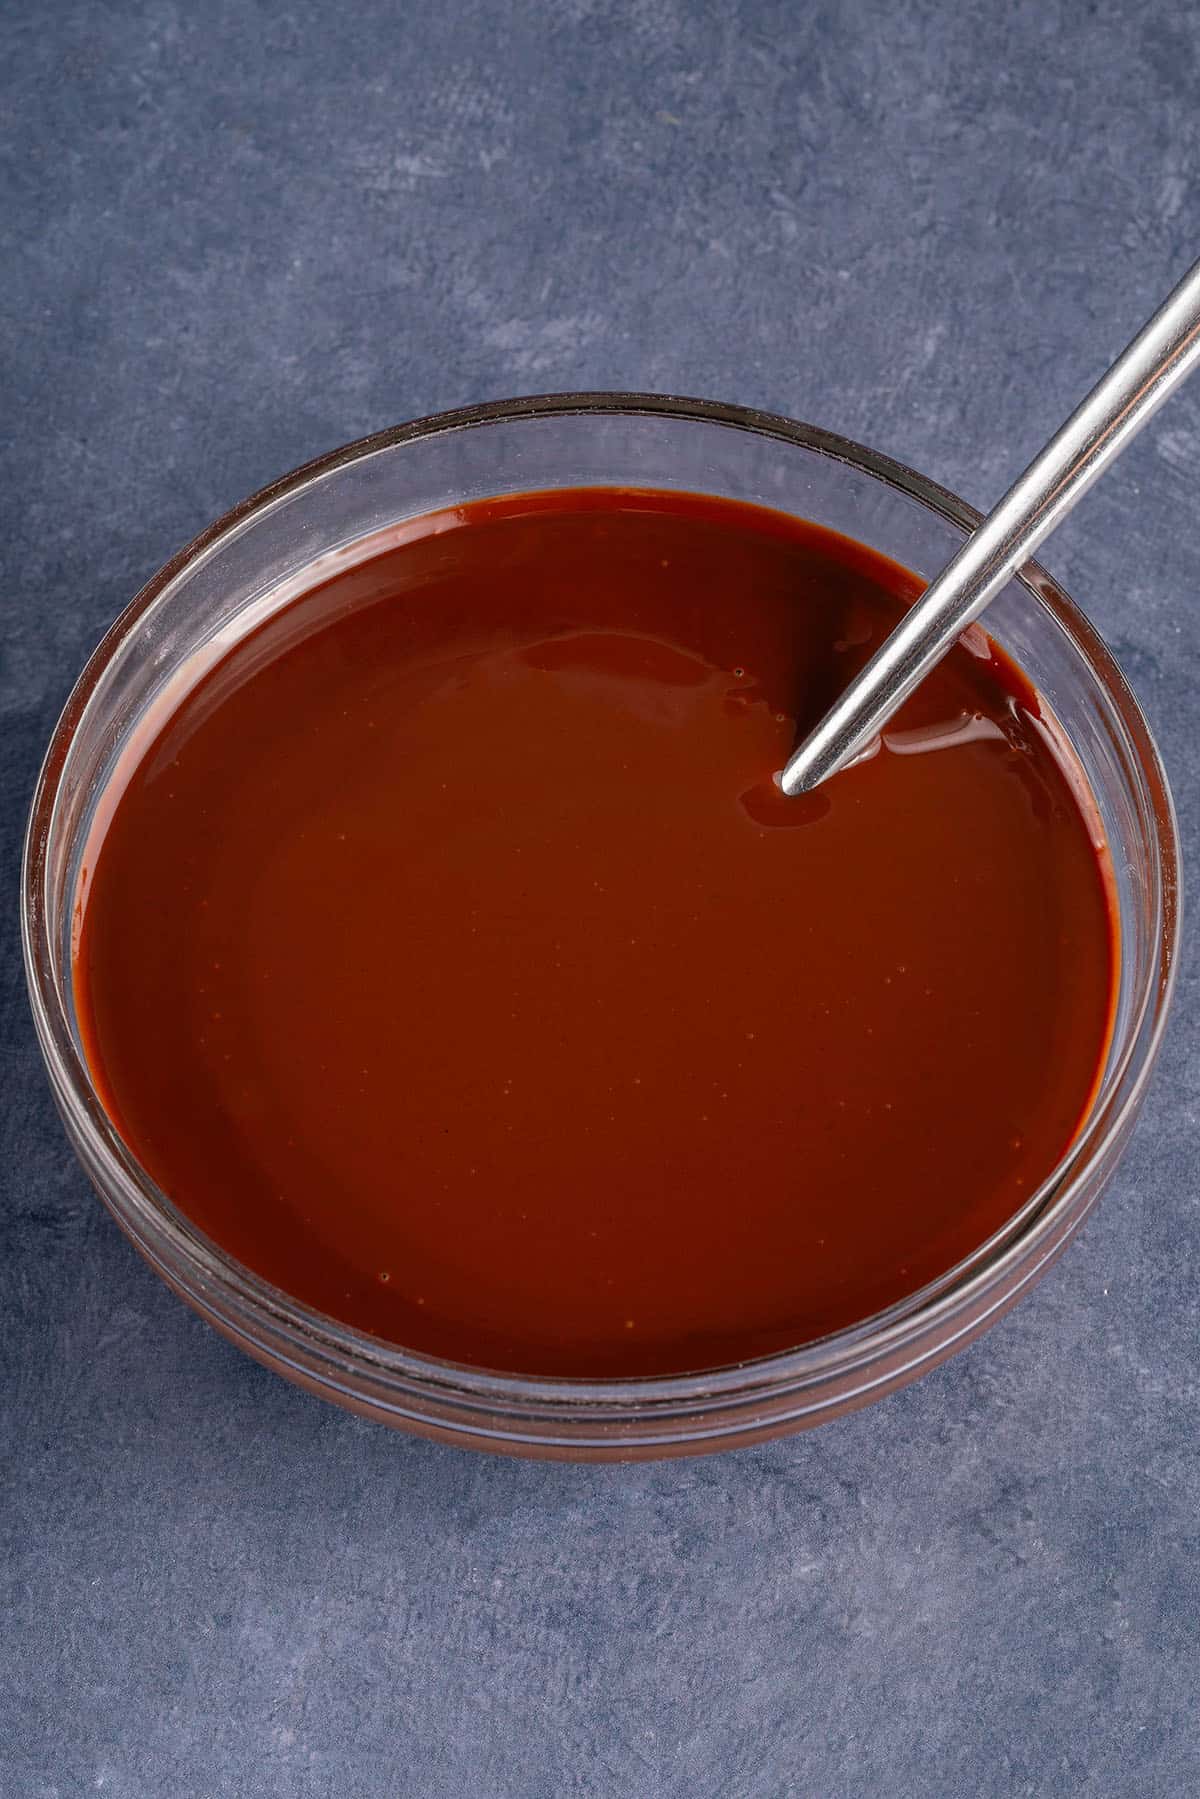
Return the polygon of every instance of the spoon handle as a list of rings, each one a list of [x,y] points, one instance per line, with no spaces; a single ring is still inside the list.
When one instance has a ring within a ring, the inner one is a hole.
[[[1200,265],[1198,261],[1084,400],[930,585],[793,755],[779,778],[785,794],[808,792],[859,755],[957,639],[1173,391],[1200,362]]]

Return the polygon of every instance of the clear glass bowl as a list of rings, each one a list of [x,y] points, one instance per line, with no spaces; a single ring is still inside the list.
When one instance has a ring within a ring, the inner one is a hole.
[[[157,573],[117,621],[89,661],[55,730],[33,802],[23,872],[23,942],[35,1022],[55,1097],[80,1161],[117,1221],[166,1282],[229,1338],[276,1371],[354,1411],[451,1443],[519,1454],[584,1459],[634,1459],[743,1445],[817,1423],[889,1392],[968,1343],[1022,1295],[1070,1240],[1114,1170],[1143,1100],[1169,1004],[1179,930],[1179,847],[1169,787],[1147,725],[1117,666],[1087,619],[1040,567],[1030,564],[989,609],[988,629],[1025,669],[1053,710],[1090,783],[1111,849],[1119,910],[1119,987],[1112,1047],[1091,1118],[1068,1154],[1010,1224],[954,1270],[885,1313],[792,1352],[683,1377],[617,1381],[537,1380],[439,1361],[353,1330],[276,1290],[202,1235],[145,1174],[114,1132],[85,1067],[71,989],[71,938],[78,863],[94,810],[118,755],[163,688],[199,653],[207,659],[313,579],[318,558],[326,571],[366,554],[368,541],[403,519],[481,495],[579,485],[672,487],[736,497],[804,516],[862,541],[927,577],[943,565],[978,515],[951,494],[893,461],[822,430],[746,409],[658,396],[585,394],[519,400],[452,412],[383,432],[304,466],[235,508]]]

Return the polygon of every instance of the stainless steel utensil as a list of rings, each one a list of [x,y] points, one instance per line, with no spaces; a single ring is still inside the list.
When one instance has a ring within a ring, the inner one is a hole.
[[[1095,387],[935,579],[811,733],[800,744],[777,779],[789,796],[810,791],[862,753],[931,669],[1157,410],[1164,400],[1200,364],[1200,265],[1198,261]]]

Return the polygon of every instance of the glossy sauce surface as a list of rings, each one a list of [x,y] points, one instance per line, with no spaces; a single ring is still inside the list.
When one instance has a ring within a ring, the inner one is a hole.
[[[323,1311],[412,1349],[547,1376],[648,1374],[721,1365],[796,1345],[876,1313],[954,1266],[1018,1211],[1069,1144],[1086,1112],[1106,1047],[1115,969],[1109,880],[1086,800],[1026,684],[976,627],[910,702],[876,754],[806,799],[786,801],[770,782],[791,748],[920,589],[915,578],[862,547],[782,515],[701,496],[599,489],[506,497],[413,521],[387,549],[289,603],[180,695],[121,768],[99,813],[81,882],[74,982],[86,1051],[105,1105],[143,1166],[200,1228],[272,1282]]]

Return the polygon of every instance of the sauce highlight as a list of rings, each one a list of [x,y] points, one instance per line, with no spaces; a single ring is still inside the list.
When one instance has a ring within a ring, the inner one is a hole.
[[[781,514],[704,495],[577,488],[479,501],[413,523],[406,539],[292,600],[204,672],[119,772],[85,858],[74,983],[86,1054],[105,1107],[143,1167],[198,1227],[271,1282],[334,1317],[424,1353],[531,1375],[613,1377],[710,1368],[799,1345],[884,1309],[953,1267],[1019,1211],[1071,1142],[1087,1112],[1107,1047],[1116,968],[1110,877],[1085,793],[1020,674],[975,627],[907,704],[875,754],[805,798],[784,799],[771,775],[921,589],[916,578],[861,545]]]

